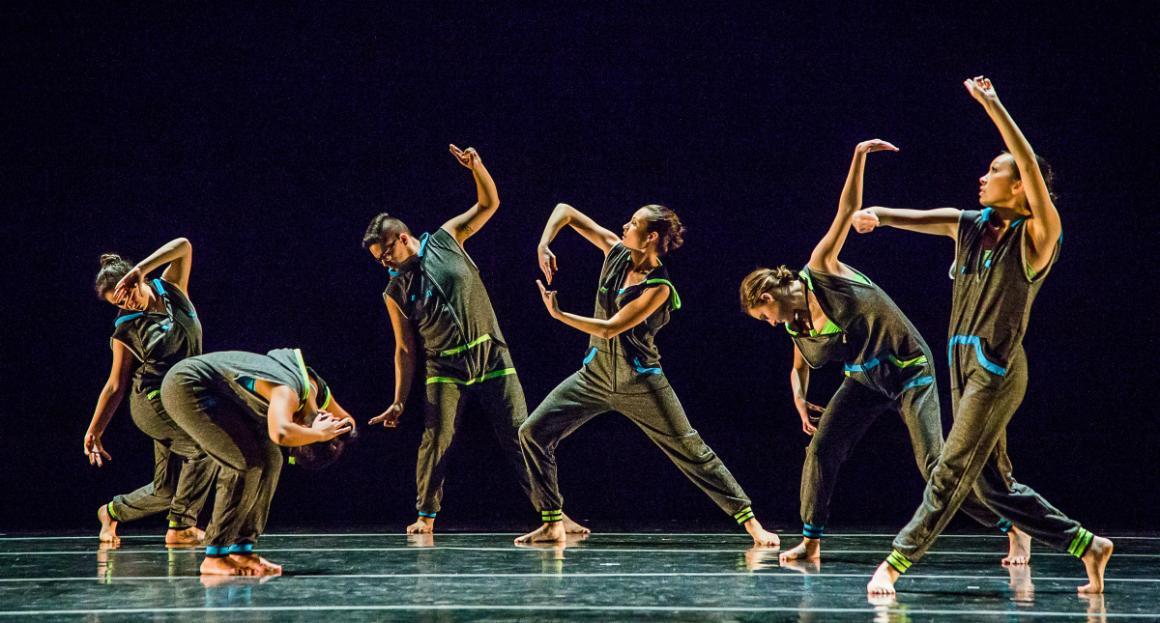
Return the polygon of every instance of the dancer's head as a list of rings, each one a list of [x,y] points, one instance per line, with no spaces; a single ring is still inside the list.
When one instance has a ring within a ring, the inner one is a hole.
[[[979,201],[980,205],[1011,208],[1023,213],[1029,213],[1028,202],[1025,191],[1025,185],[1014,157],[1009,153],[1004,151],[991,161],[987,173],[979,178]],[[1049,163],[1043,158],[1036,155],[1037,162],[1051,198],[1055,198],[1052,188],[1054,180],[1054,173]]]
[[[289,454],[293,464],[311,470],[320,470],[333,464],[340,458],[347,443],[357,435],[356,429],[352,427],[351,432],[324,442],[289,448]],[[306,405],[295,415],[295,419],[301,426],[310,427],[324,412],[334,417],[350,418],[349,414],[334,402],[328,385],[313,368],[307,367],[307,375],[311,386]]]
[[[804,292],[802,283],[788,267],[782,265],[775,268],[759,268],[746,275],[740,286],[740,301],[743,312],[755,319],[774,325],[785,323],[794,323],[805,310]]]
[[[384,212],[374,217],[368,226],[362,242],[364,248],[381,264],[385,267],[393,269],[397,268],[404,262],[416,254],[418,250],[418,242],[412,235],[408,227],[400,220]]]
[[[119,300],[113,295],[116,284],[135,266],[131,262],[114,253],[107,253],[100,256],[100,267],[94,285],[97,296],[109,303],[120,308],[133,311],[140,311],[148,308],[153,296],[152,291],[143,280],[137,283],[126,296]]]
[[[623,225],[622,242],[626,248],[641,251],[655,250],[657,256],[664,256],[683,245],[686,229],[673,211],[663,205],[651,204],[642,207],[634,212],[630,220]]]

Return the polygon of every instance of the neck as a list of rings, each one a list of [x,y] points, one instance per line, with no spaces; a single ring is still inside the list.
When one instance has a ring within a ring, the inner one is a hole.
[[[630,249],[631,259],[633,265],[633,269],[638,272],[647,272],[654,269],[660,265],[660,261],[658,256],[655,251],[650,249],[640,250]]]

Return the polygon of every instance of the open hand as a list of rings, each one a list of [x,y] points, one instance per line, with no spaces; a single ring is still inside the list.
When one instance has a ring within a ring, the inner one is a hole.
[[[963,83],[969,94],[981,104],[986,105],[998,101],[998,96],[990,80],[984,76],[980,75],[970,79],[965,80]]]
[[[111,461],[111,456],[103,447],[100,436],[92,433],[87,433],[84,438],[84,451],[91,465],[102,467],[104,461]]]
[[[547,284],[551,284],[554,276],[558,270],[557,265],[557,258],[547,245],[540,245],[537,250],[537,259],[539,267],[544,275]]]
[[[482,165],[481,157],[473,147],[469,147],[465,150],[462,150],[453,144],[449,144],[449,152],[458,160],[460,164],[469,169],[473,170]]]
[[[811,422],[810,412],[820,414],[824,412],[824,408],[818,405],[803,400],[801,401],[795,401],[795,406],[799,413],[802,423],[803,432],[812,437],[817,429],[816,425]]]
[[[402,403],[393,403],[389,408],[382,413],[368,421],[368,425],[376,425],[381,423],[386,428],[393,428],[397,426],[399,419],[403,413],[404,407]]]
[[[856,212],[852,218],[852,225],[857,232],[863,234],[869,233],[881,225],[880,221],[876,214],[870,209],[864,209]]]
[[[139,267],[135,266],[122,277],[114,287],[113,292],[114,301],[119,303],[126,299],[134,288],[142,281],[143,277],[142,273]]]
[[[896,152],[900,150],[889,142],[878,139],[872,139],[859,143],[856,147],[856,152],[864,154],[879,151],[892,151]]]
[[[554,318],[558,317],[560,312],[555,290],[548,290],[541,281],[537,279],[536,282],[541,292],[542,300],[550,315]]]
[[[325,440],[330,440],[340,435],[350,432],[353,428],[352,422],[344,418],[337,417],[330,413],[325,411],[319,411],[317,416],[311,426],[311,428],[323,434]]]

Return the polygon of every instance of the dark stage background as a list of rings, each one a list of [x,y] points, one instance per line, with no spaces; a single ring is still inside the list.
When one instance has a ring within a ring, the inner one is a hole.
[[[830,222],[855,143],[878,136],[903,149],[869,158],[865,204],[973,207],[978,179],[1003,143],[960,82],[985,72],[1035,148],[1055,163],[1065,235],[1062,258],[1041,294],[1026,341],[1031,375],[1027,399],[1008,431],[1016,476],[1095,529],[1153,526],[1157,513],[1156,334],[1153,321],[1156,155],[1156,9],[1122,12],[975,3],[956,16],[924,8],[784,9],[772,4],[694,12],[632,2],[625,6],[372,8],[306,4],[270,9],[135,5],[3,8],[3,250],[3,511],[5,528],[94,527],[93,512],[104,500],[148,481],[151,446],[122,409],[104,439],[115,460],[101,471],[88,467],[80,443],[110,362],[107,342],[115,312],[90,291],[99,253],[116,250],[137,260],[173,236],[188,236],[195,246],[191,293],[203,320],[207,351],[301,346],[351,412],[364,422],[390,403],[392,339],[380,295],[388,277],[358,245],[372,215],[390,210],[419,231],[430,231],[475,200],[470,174],[447,153],[447,143],[476,146],[498,183],[501,211],[467,247],[482,269],[532,407],[580,364],[587,338],[547,317],[536,292],[535,242],[553,204],[566,200],[614,229],[644,202],[673,206],[689,227],[687,246],[667,260],[685,305],[659,339],[667,372],[697,427],[746,488],[767,524],[796,530],[798,478],[806,439],[789,399],[790,340],[739,313],[736,290],[741,277],[757,265],[801,264]],[[701,520],[727,530],[730,522],[625,419],[608,414],[563,443],[559,456],[568,510],[579,517],[610,522]],[[421,428],[420,405],[413,400],[398,431],[367,430],[344,464],[322,474],[284,470],[270,525],[379,526],[394,530],[413,517],[415,452]],[[952,245],[946,240],[886,230],[869,237],[852,235],[842,258],[879,282],[919,326],[935,353],[945,353]],[[885,416],[872,427],[843,470],[830,525],[901,526],[918,503],[922,486],[900,420]],[[535,518],[502,462],[486,423],[468,413],[450,472],[441,526],[533,525]],[[557,240],[560,300],[568,311],[590,313],[601,255],[569,231]],[[841,375],[835,366],[815,373],[811,399],[824,403]],[[946,400],[945,358],[939,358],[940,383]]]

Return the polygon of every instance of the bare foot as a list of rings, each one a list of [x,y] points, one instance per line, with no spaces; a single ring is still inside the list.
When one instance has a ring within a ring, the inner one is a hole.
[[[796,546],[782,553],[779,557],[779,562],[782,564],[793,561],[819,561],[821,540],[817,539],[803,538],[803,540]]]
[[[1032,580],[1030,567],[1027,565],[1007,565],[1010,580],[1009,585],[1013,592],[1015,602],[1023,602],[1030,603],[1034,601],[1034,586]]]
[[[272,563],[256,554],[229,554],[230,560],[239,566],[247,567],[256,570],[256,575],[282,575],[282,566]]]
[[[200,567],[200,573],[203,575],[224,575],[228,576],[241,575],[257,575],[248,568],[240,567],[227,557],[207,557],[202,560]]]
[[[201,539],[199,534],[205,534],[195,527],[178,530],[176,529],[168,529],[165,536],[165,543],[168,545],[195,545],[200,543]]]
[[[566,533],[563,522],[552,522],[545,523],[539,528],[515,539],[514,543],[518,545],[524,545],[532,543],[547,542],[566,543]]]
[[[119,522],[110,516],[107,505],[103,505],[98,508],[97,515],[101,524],[101,528],[99,534],[99,540],[103,543],[108,543],[116,545],[120,543],[120,539],[116,533],[116,527]]]
[[[591,533],[590,529],[576,522],[565,514],[562,521],[566,533],[571,534],[578,534],[587,535]]]
[[[1104,584],[1104,574],[1107,563],[1112,555],[1114,548],[1113,542],[1103,537],[1095,536],[1087,551],[1081,559],[1085,567],[1090,583],[1077,588],[1078,592],[1082,594],[1099,594],[1103,592]]]
[[[745,522],[744,527],[753,539],[755,545],[771,547],[780,547],[780,539],[776,534],[764,530],[759,521],[755,517]]]
[[[1001,564],[1005,566],[1012,565],[1025,565],[1029,564],[1031,555],[1031,537],[1017,528],[1013,526],[1007,535],[1009,540],[1009,554],[1001,560]]]
[[[430,517],[420,517],[414,522],[406,527],[406,534],[431,534],[434,530],[434,523],[435,519]]]
[[[870,595],[894,595],[896,591],[893,585],[901,574],[886,562],[882,562],[877,568],[869,583],[867,585],[867,593]]]

